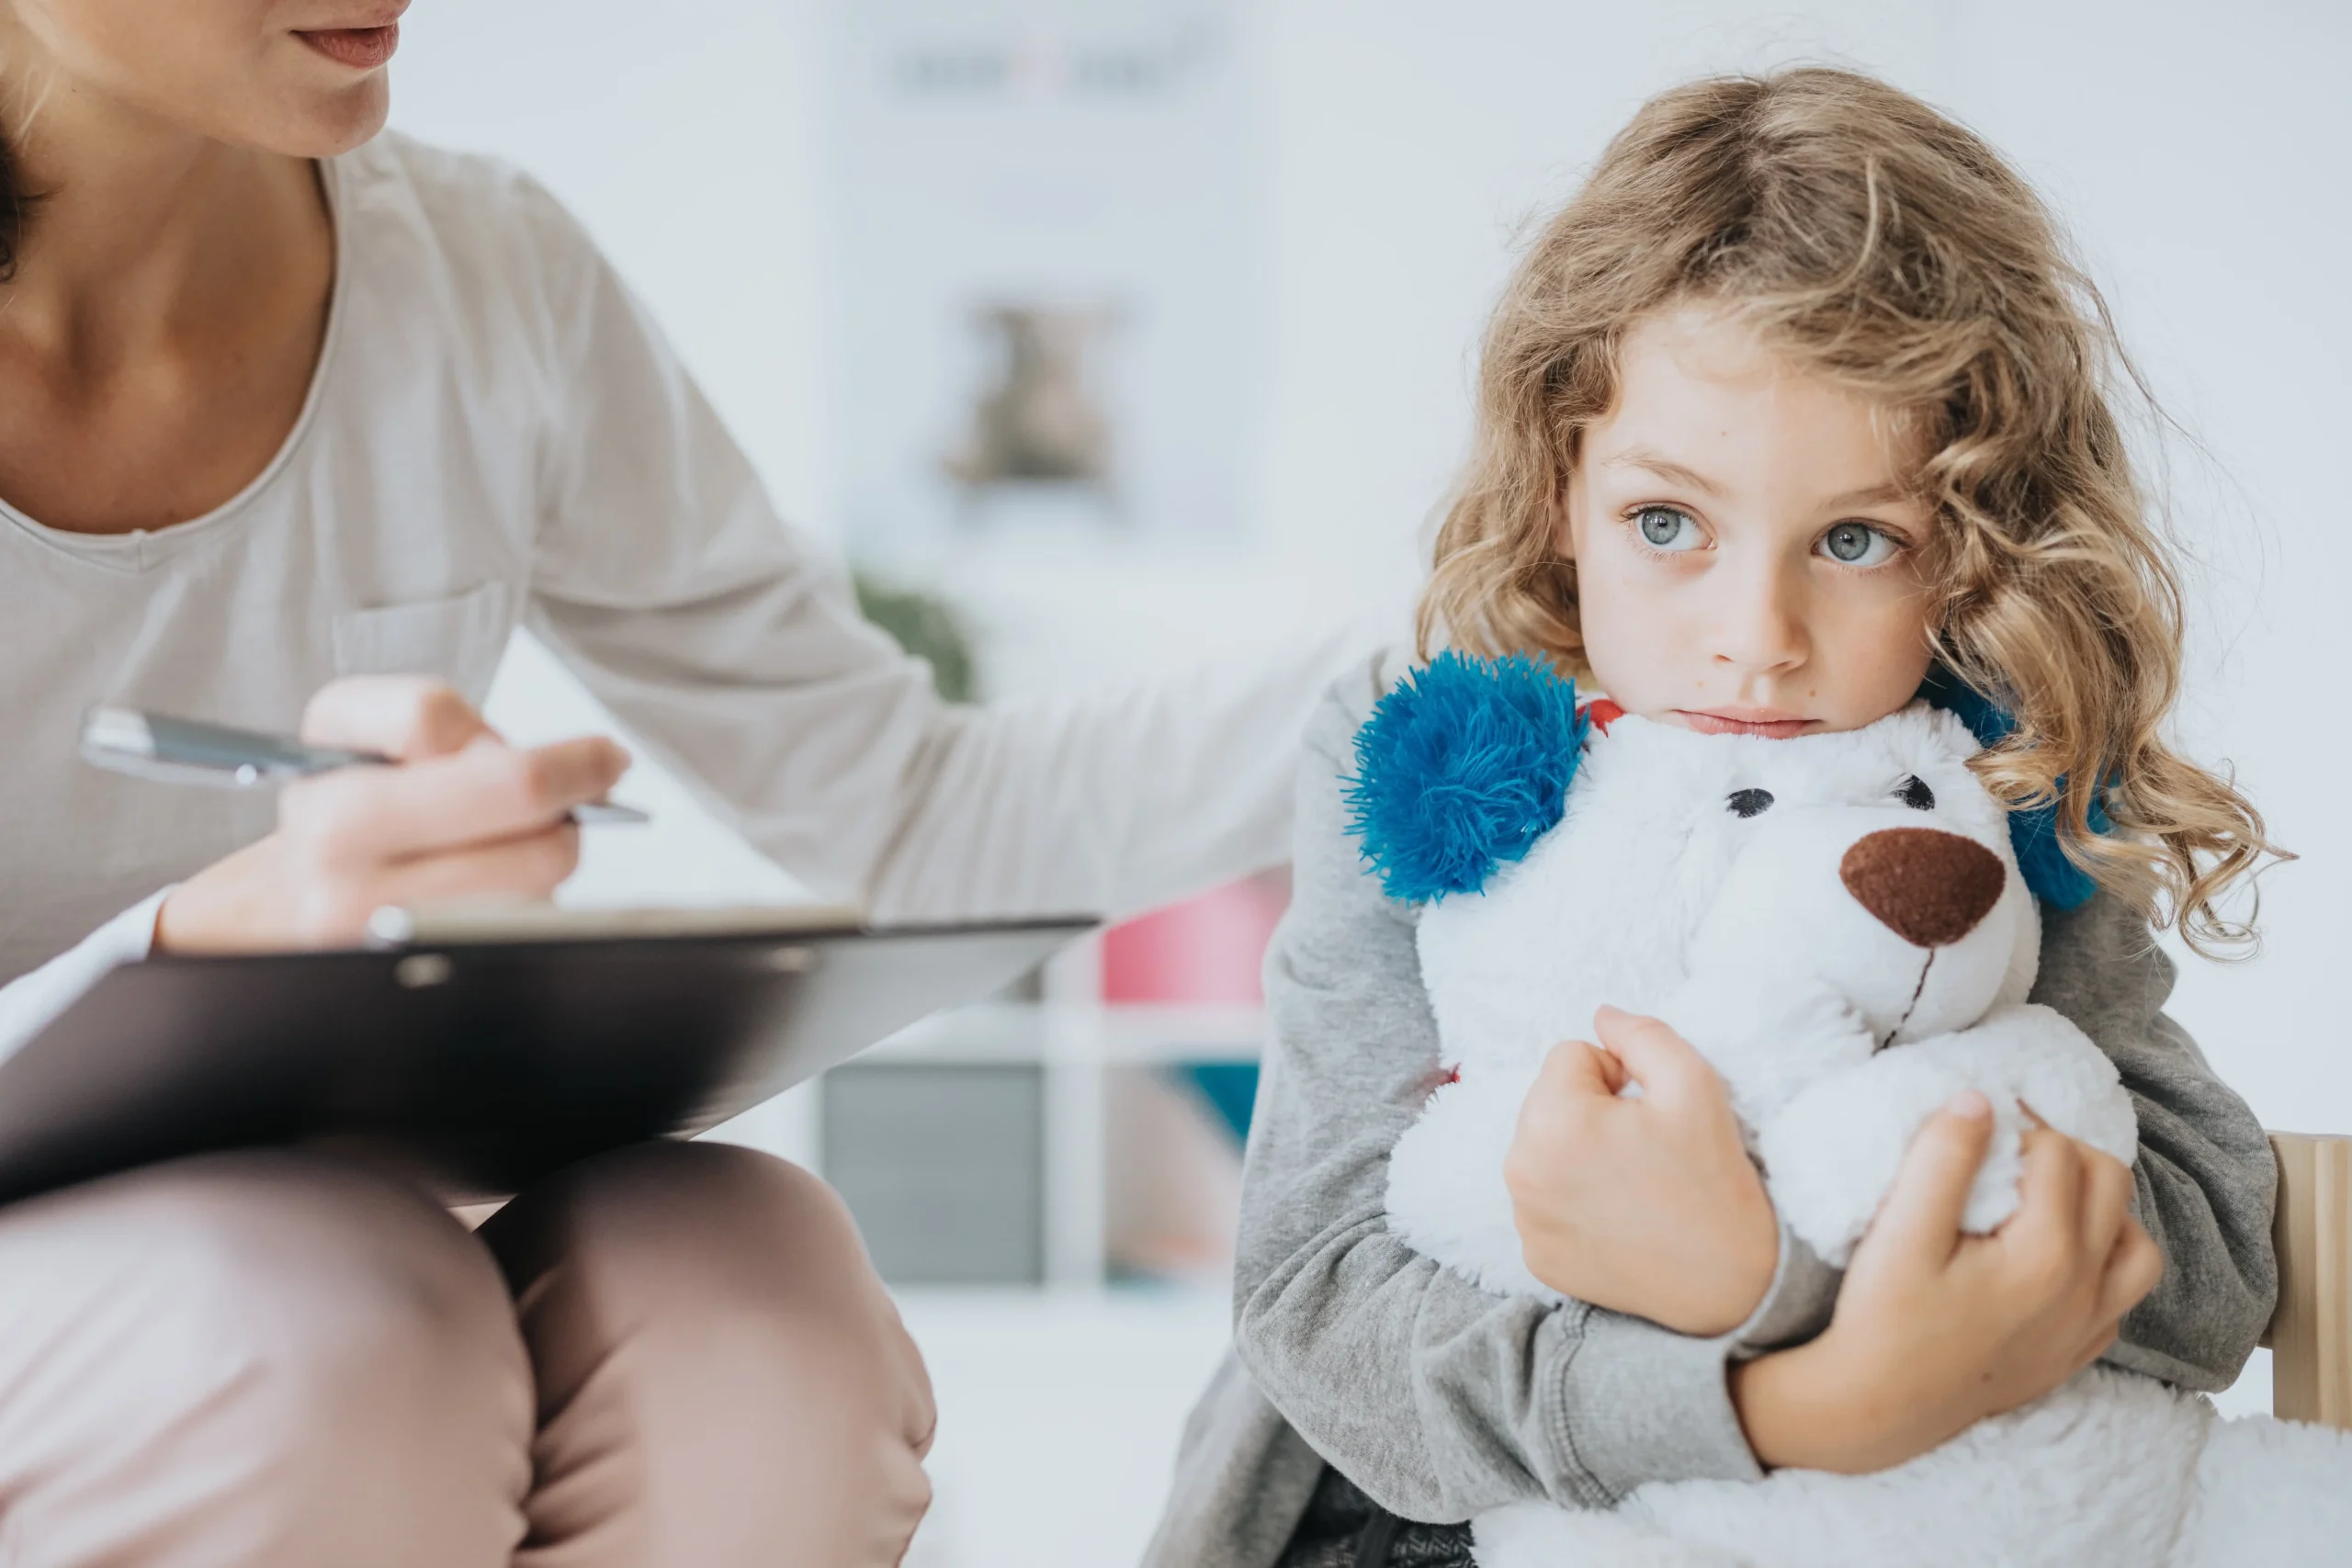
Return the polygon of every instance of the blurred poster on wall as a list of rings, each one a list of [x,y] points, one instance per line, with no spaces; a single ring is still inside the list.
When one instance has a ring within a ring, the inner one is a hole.
[[[1164,544],[1190,536],[1227,539],[1249,527],[1250,442],[1259,401],[1262,209],[1252,78],[1231,0],[839,0],[832,13],[838,312],[833,327],[843,513],[851,550],[862,559],[920,576],[984,543],[1029,547],[1075,536]]]

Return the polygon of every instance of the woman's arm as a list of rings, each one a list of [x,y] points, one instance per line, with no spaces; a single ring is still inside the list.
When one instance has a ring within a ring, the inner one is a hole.
[[[1577,1302],[1559,1308],[1489,1293],[1439,1268],[1388,1233],[1384,1217],[1387,1156],[1432,1087],[1439,1042],[1421,983],[1409,911],[1385,898],[1356,856],[1340,795],[1355,728],[1395,672],[1364,666],[1344,679],[1312,718],[1299,779],[1293,902],[1267,961],[1271,1040],[1248,1156],[1236,1280],[1238,1351],[1261,1390],[1309,1443],[1384,1506],[1409,1517],[1450,1521],[1522,1497],[1602,1506],[1646,1480],[1758,1475],[1726,1390],[1725,1368],[1742,1337],[1694,1338]],[[1777,1325],[1826,1315],[1826,1270],[1786,1247],[1781,1269],[1756,1317]]]
[[[2223,1389],[2234,1381],[2270,1319],[2278,1288],[2270,1230],[2278,1168],[2263,1129],[2246,1103],[2216,1077],[2186,1032],[2162,1012],[2176,973],[2144,921],[2103,894],[2074,911],[2045,910],[2041,974],[2032,997],[2066,1015],[2113,1059],[2134,1102],[2141,1132],[2132,1211],[2165,1255],[2165,1269],[2155,1288],[2122,1321],[2120,1339],[2105,1359],[2200,1392]]]
[[[550,408],[528,622],[652,752],[704,786],[707,798],[752,843],[815,888],[887,917],[949,918],[1038,911],[1129,913],[1283,860],[1288,849],[1289,784],[1299,724],[1358,637],[1302,636],[1284,650],[1066,698],[950,708],[935,696],[927,671],[859,615],[846,574],[830,553],[780,522],[749,464],[637,302],[560,206],[526,183],[516,198],[537,240]]]
[[[107,921],[72,948],[0,987],[0,1059],[4,1059],[40,1032],[107,972],[119,964],[144,960],[153,947],[158,910],[169,890],[156,893]]]

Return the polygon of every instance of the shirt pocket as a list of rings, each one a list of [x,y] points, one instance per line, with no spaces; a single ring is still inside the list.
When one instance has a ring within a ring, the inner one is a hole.
[[[465,592],[445,597],[338,612],[333,628],[334,657],[338,675],[399,673],[425,675],[443,680],[478,705],[486,694],[513,629],[508,584],[493,580]]]

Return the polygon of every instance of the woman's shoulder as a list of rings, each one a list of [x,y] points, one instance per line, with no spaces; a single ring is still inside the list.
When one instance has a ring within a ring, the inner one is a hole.
[[[440,147],[389,130],[334,162],[334,196],[354,265],[413,286],[443,281],[464,292],[541,297],[593,272],[601,265],[598,251],[583,227],[544,186],[525,171],[498,157]]]
[[[361,210],[411,207],[414,215],[439,225],[461,226],[470,230],[526,228],[554,223],[586,243],[577,223],[536,177],[501,157],[440,146],[388,130],[334,163],[341,195]]]

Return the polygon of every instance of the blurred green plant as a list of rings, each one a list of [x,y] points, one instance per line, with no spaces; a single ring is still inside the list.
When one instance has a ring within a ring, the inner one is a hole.
[[[944,701],[966,704],[976,699],[976,669],[970,637],[958,613],[947,601],[933,593],[886,582],[858,570],[852,574],[856,600],[863,616],[890,635],[910,654],[929,663],[936,690]]]

